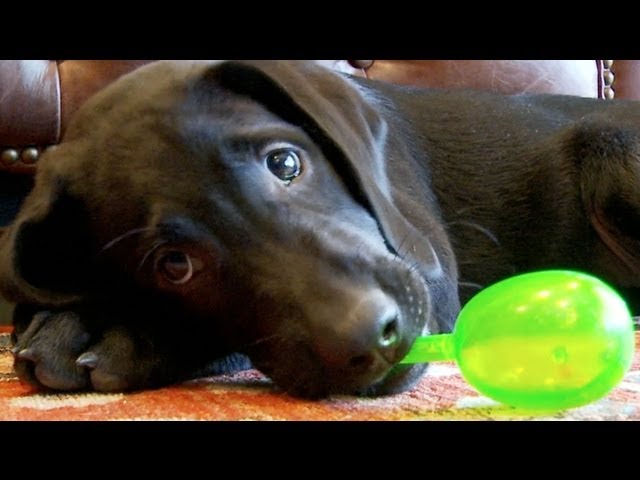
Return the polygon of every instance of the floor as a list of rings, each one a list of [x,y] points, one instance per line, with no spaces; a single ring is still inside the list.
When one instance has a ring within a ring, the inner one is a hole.
[[[210,377],[152,390],[106,394],[91,392],[67,393],[38,391],[18,381],[12,370],[11,348],[6,327],[0,327],[0,420],[218,420],[453,420],[640,420],[640,351],[636,353],[633,365],[623,380],[609,395],[589,405],[559,412],[533,412],[502,405],[482,396],[465,382],[456,366],[448,362],[431,365],[428,372],[414,388],[401,394],[375,398],[336,396],[317,401],[309,401],[290,397],[274,388],[268,380],[256,371],[242,372],[232,376]],[[640,332],[637,337],[640,347]]]

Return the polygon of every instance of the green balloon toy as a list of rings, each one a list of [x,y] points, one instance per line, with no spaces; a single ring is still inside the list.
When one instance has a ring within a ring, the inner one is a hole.
[[[585,405],[603,397],[619,383],[631,365],[634,349],[634,329],[631,315],[624,300],[610,287],[595,277],[573,271],[541,271],[512,277],[490,286],[471,299],[461,311],[453,333],[419,337],[401,363],[406,364],[450,360],[456,361],[465,380],[485,396],[510,406],[543,411],[554,411]]]

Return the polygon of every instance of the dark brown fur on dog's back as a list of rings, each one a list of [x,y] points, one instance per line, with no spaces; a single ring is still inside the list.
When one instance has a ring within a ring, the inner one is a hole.
[[[286,391],[311,398],[336,393],[385,394],[409,388],[425,366],[397,366],[417,336],[451,329],[462,301],[488,284],[515,273],[545,268],[571,268],[589,271],[636,296],[640,281],[640,217],[638,141],[640,106],[632,102],[607,102],[563,96],[502,96],[486,93],[421,90],[350,78],[306,62],[158,62],[125,77],[94,97],[75,117],[62,144],[42,159],[35,188],[12,226],[0,240],[0,292],[22,305],[16,313],[16,368],[22,379],[52,388],[114,390],[154,386],[206,373],[247,367],[246,356]]]

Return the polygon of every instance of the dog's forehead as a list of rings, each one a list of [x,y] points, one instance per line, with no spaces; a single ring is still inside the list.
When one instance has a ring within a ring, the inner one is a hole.
[[[99,164],[108,165],[108,169],[128,170],[135,165],[142,167],[153,157],[160,162],[162,156],[170,155],[177,150],[201,150],[222,137],[232,135],[247,125],[272,123],[278,118],[257,102],[217,86],[214,81],[201,82],[202,78],[221,62],[162,61],[150,65],[123,77],[91,98],[76,114],[70,124],[55,162],[64,172],[68,163],[76,171],[79,163],[91,163],[94,174],[102,169]],[[43,168],[49,168],[52,162],[45,162]],[[182,158],[183,162],[197,159]],[[63,165],[60,157],[67,157]]]
[[[112,121],[127,121],[141,116],[168,110],[184,96],[190,85],[194,84],[210,69],[222,63],[218,61],[158,61],[142,67],[120,78],[91,97],[73,116],[66,132],[65,139],[71,140],[84,136],[96,126],[104,124],[122,127],[122,124],[113,125]]]
[[[218,143],[230,138],[239,138],[245,135],[249,136],[262,130],[269,131],[276,125],[294,127],[259,102],[248,97],[221,89],[211,92],[204,100],[199,96],[189,96],[175,106],[164,118],[164,122],[169,122],[169,129],[178,136],[177,140],[182,144],[193,146],[197,143]]]
[[[199,80],[218,62],[160,62],[124,77],[91,99],[76,117],[61,145],[42,159],[40,171],[50,179],[62,178],[74,195],[88,199],[93,208],[115,211],[120,203],[127,203],[126,209],[146,208],[145,204],[172,197],[183,191],[204,192],[219,173],[224,159],[217,147],[228,139],[286,123],[255,100],[215,85],[215,81],[203,84]],[[130,199],[121,202],[110,193],[116,191]],[[287,124],[290,130],[301,130]]]
[[[71,120],[64,141],[88,139],[95,144],[102,142],[112,143],[117,139],[134,138],[142,132],[173,135],[182,132],[186,137],[214,131],[223,133],[248,124],[277,119],[263,106],[246,96],[235,93],[217,84],[209,73],[224,61],[159,61],[139,69],[121,78],[88,100]]]

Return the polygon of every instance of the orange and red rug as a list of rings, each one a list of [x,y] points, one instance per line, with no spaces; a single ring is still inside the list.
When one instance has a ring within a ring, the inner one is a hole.
[[[466,385],[455,366],[449,363],[430,366],[429,374],[411,391],[391,397],[371,399],[340,397],[314,402],[295,399],[272,389],[270,382],[256,371],[250,371],[230,376],[211,377],[161,389],[123,394],[105,394],[89,393],[61,394],[43,393],[20,383],[13,373],[8,334],[6,329],[0,335],[0,420],[273,420],[552,420],[640,420],[640,352],[636,352],[633,365],[623,381],[608,397],[588,406],[551,415],[538,415],[503,406],[477,394],[472,388]],[[636,345],[640,344],[640,334],[636,334]]]

